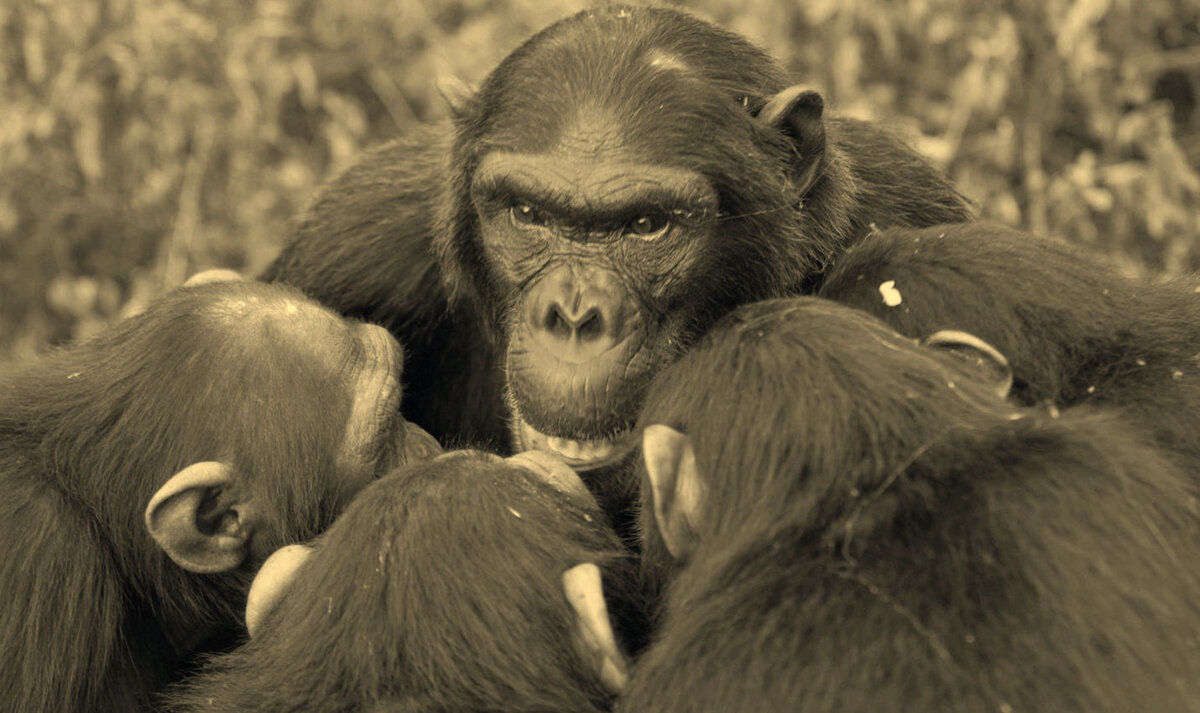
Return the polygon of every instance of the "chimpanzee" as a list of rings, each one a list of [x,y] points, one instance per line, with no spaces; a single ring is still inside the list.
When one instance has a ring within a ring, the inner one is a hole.
[[[648,559],[669,554],[679,565],[667,590],[662,628],[635,668],[616,710],[633,712],[866,711],[973,713],[1086,711],[1195,713],[1200,710],[1200,510],[1194,482],[1118,410],[1077,406],[1055,418],[1042,409],[1022,409],[1004,399],[1005,370],[990,359],[963,359],[957,351],[973,340],[940,333],[933,341],[955,349],[922,346],[861,311],[809,296],[751,304],[729,315],[650,386],[642,413]]]
[[[998,226],[975,224],[876,231],[843,254],[831,269],[818,295],[871,312],[908,337],[921,338],[943,329],[971,331],[1001,351],[1010,361],[1014,376],[1013,396],[1023,405],[1046,404],[1058,408],[1084,403],[1119,404],[1133,419],[1152,427],[1159,442],[1200,466],[1200,282],[1194,279],[1165,282],[1132,278],[1077,247]]]
[[[598,712],[606,709],[626,678],[627,665],[617,638],[639,616],[634,565],[577,475],[562,462],[544,453],[519,454],[506,460],[482,452],[458,451],[424,464],[404,467],[367,486],[312,548],[297,544],[272,555],[254,580],[246,613],[252,641],[234,652],[213,657],[205,670],[169,696],[168,710],[205,712],[400,711],[407,713]],[[604,594],[609,595],[617,628],[612,627]]]
[[[659,367],[673,359],[716,318],[737,305],[761,298],[811,292],[828,262],[875,225],[926,225],[970,219],[967,202],[929,162],[884,129],[863,121],[825,116],[821,94],[789,83],[775,60],[737,35],[672,9],[622,6],[584,11],[538,32],[499,64],[474,95],[458,103],[455,120],[377,148],[325,188],[264,278],[293,284],[341,312],[385,324],[409,349],[407,414],[444,442],[490,442],[497,450],[507,448],[506,415],[518,446],[553,451],[579,470],[603,468],[635,446],[628,436],[645,385]]]
[[[318,534],[360,487],[395,465],[441,452],[426,433],[399,418],[401,351],[383,328],[349,323],[291,288],[247,282],[223,282],[179,289],[93,339],[53,352],[38,362],[0,369],[0,539],[9,544],[0,566],[0,711],[142,711],[160,687],[178,676],[197,650],[232,642],[242,627],[240,613],[251,573],[276,547]]]

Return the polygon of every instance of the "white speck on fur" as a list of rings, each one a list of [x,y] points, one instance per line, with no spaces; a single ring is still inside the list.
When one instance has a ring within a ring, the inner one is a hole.
[[[882,297],[885,304],[890,307],[894,307],[900,305],[902,301],[901,293],[896,289],[894,280],[888,280],[879,285],[878,289]]]

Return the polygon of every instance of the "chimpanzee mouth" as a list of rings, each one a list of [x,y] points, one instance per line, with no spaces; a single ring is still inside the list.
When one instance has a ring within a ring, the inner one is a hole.
[[[622,431],[608,438],[575,440],[545,434],[532,427],[522,418],[517,416],[519,450],[538,450],[550,453],[560,458],[575,470],[592,470],[621,461],[629,451],[633,443],[631,431]]]

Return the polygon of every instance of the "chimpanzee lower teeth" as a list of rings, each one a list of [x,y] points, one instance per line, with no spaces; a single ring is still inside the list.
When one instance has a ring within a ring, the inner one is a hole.
[[[575,460],[583,460],[588,461],[606,457],[612,454],[616,445],[611,441],[606,439],[583,441],[579,441],[549,436],[546,440],[546,446],[552,451],[559,455]]]

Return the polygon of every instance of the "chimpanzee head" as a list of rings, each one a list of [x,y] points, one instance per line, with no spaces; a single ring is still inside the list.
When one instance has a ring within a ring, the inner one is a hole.
[[[547,453],[522,453],[505,460],[476,451],[460,451],[395,471],[365,487],[335,523],[312,544],[283,547],[269,558],[256,576],[246,605],[250,644],[216,660],[176,696],[172,710],[257,710],[556,711],[576,713],[605,710],[626,679],[626,663],[609,617],[608,594],[618,623],[636,600],[632,563],[577,474]]]
[[[107,349],[111,359],[71,378],[102,382],[128,371],[126,402],[111,405],[117,426],[103,436],[112,442],[98,452],[131,446],[121,457],[143,464],[148,475],[143,485],[156,487],[144,510],[145,525],[153,539],[176,564],[195,573],[235,570],[247,557],[259,561],[276,546],[317,534],[361,487],[399,463],[433,456],[441,450],[425,432],[399,417],[403,355],[398,342],[382,327],[344,320],[289,288],[237,281],[183,288],[115,330]]]
[[[388,468],[441,451],[428,435],[399,417],[401,357],[398,343],[381,328],[346,321],[290,288],[247,282],[209,282],[207,278],[154,301],[143,313],[120,321],[100,335],[15,368],[0,368],[0,489],[5,493],[0,535],[14,544],[0,569],[0,589],[9,607],[0,622],[7,676],[0,699],[23,702],[28,710],[138,710],[200,650],[229,643],[236,635],[251,573],[274,548],[320,533],[357,491]]]
[[[776,520],[817,522],[880,486],[884,477],[902,471],[907,461],[949,434],[983,428],[1015,417],[1018,412],[1005,400],[1013,379],[1006,358],[987,343],[967,333],[943,330],[920,342],[902,336],[871,315],[823,299],[800,297],[748,304],[727,315],[682,358],[665,369],[650,388],[639,419],[643,437],[643,526],[647,569],[668,573],[674,568],[668,560],[685,561],[699,542],[719,543],[749,524],[769,529]]]
[[[439,235],[439,248],[450,285],[457,294],[487,304],[496,330],[507,344],[507,380],[518,445],[553,451],[579,469],[595,468],[618,459],[629,446],[628,430],[648,380],[661,365],[676,357],[713,319],[739,303],[783,293],[821,265],[828,247],[801,241],[796,208],[820,176],[825,154],[822,99],[816,92],[787,87],[782,71],[767,55],[737,36],[689,16],[666,9],[619,7],[581,12],[538,33],[503,61],[472,98],[459,105],[453,163],[457,173]]]
[[[140,562],[130,570],[154,581],[174,576],[165,556],[141,554],[147,535],[182,570],[207,573],[233,571],[246,559],[259,561],[280,544],[319,533],[356,491],[380,473],[406,460],[426,457],[441,451],[427,434],[400,418],[402,355],[399,344],[383,328],[344,320],[291,288],[250,282],[201,280],[156,300],[145,312],[121,321],[94,339],[66,348],[12,376],[6,400],[9,418],[21,422],[53,478],[70,484],[77,497],[95,509],[117,551]]]

